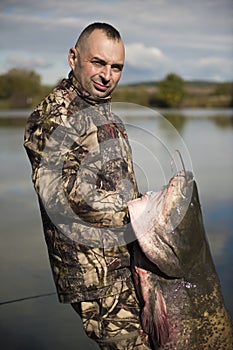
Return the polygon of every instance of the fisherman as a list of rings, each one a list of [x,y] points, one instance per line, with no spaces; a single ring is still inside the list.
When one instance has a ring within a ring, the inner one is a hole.
[[[107,23],[92,23],[83,30],[75,46],[69,50],[68,60],[71,70],[69,74],[37,107],[29,117],[26,128],[24,145],[32,166],[32,178],[38,197],[50,262],[60,303],[70,303],[74,309],[81,317],[87,335],[98,343],[101,349],[150,349],[147,337],[141,327],[139,319],[139,305],[136,297],[130,269],[130,257],[125,238],[129,221],[127,202],[139,197],[132,164],[132,156],[125,129],[121,121],[111,111],[111,94],[120,79],[124,63],[124,44],[118,31]],[[62,157],[62,166],[58,165]]]

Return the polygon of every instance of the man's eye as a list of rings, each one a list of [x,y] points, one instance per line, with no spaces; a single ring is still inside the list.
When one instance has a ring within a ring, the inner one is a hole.
[[[96,67],[100,67],[103,66],[103,63],[99,61],[92,61],[92,64],[96,66]]]
[[[121,72],[122,71],[122,67],[117,65],[116,66],[114,65],[113,64],[112,69],[114,72]]]

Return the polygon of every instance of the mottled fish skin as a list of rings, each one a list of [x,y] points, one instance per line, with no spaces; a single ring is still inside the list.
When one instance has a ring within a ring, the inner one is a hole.
[[[179,173],[171,179],[167,187],[159,193],[150,192],[138,199],[128,203],[132,226],[138,240],[131,244],[131,254],[132,260],[131,265],[138,297],[142,307],[141,320],[144,330],[150,335],[152,349],[171,350],[233,350],[233,337],[232,322],[224,304],[219,281],[208,244],[204,228],[197,187],[191,173]],[[177,217],[179,211],[181,218],[180,223]]]

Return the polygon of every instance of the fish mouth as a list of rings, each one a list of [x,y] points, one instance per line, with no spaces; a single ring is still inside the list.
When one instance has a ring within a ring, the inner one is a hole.
[[[135,222],[142,219],[146,219],[144,215],[147,215],[150,211],[152,206],[153,207],[154,207],[156,211],[157,212],[161,211],[161,209],[163,201],[164,190],[162,188],[162,190],[158,192],[150,191],[146,192],[143,196],[136,199],[132,200],[127,203],[128,209],[129,209],[131,222]]]
[[[164,196],[163,204],[161,213],[161,217],[168,230],[172,231],[177,227],[182,220],[186,213],[188,209],[191,202],[193,189],[194,177],[191,172],[181,171],[174,176],[170,181],[165,191]]]
[[[189,193],[189,188],[193,186],[192,185],[194,181],[194,177],[192,172],[186,171],[180,171],[169,181],[168,188],[175,188],[180,194],[183,198],[187,198],[187,197]]]
[[[141,210],[142,212],[145,208],[146,203],[148,199],[145,194],[144,196],[135,199],[128,202],[127,201],[128,210],[129,208],[131,222],[132,222],[136,221],[139,216],[140,216],[140,212]],[[140,211],[139,212],[139,207],[140,209]]]
[[[138,226],[142,226],[152,219],[155,229],[159,232],[172,232],[180,224],[188,209],[192,198],[192,194],[194,179],[192,172],[180,171],[170,179],[169,183],[158,192],[150,191],[146,192],[143,196],[127,203],[129,210],[131,222]]]
[[[185,166],[184,161],[180,152],[177,148],[176,150],[177,155],[178,153],[179,158],[182,168],[182,170],[177,173],[169,182],[169,185],[175,186],[177,186],[173,183],[177,181],[180,182],[180,192],[184,199],[187,195],[187,191],[186,191],[190,186],[191,183],[191,186],[194,180],[194,177],[192,172],[186,170]],[[175,159],[172,159],[172,163],[174,160]]]

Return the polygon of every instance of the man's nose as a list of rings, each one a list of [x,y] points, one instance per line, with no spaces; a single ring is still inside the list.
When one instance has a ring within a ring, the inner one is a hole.
[[[111,76],[111,67],[110,65],[107,65],[103,66],[101,70],[101,75],[100,73],[101,77],[102,77],[107,81],[109,81]]]

